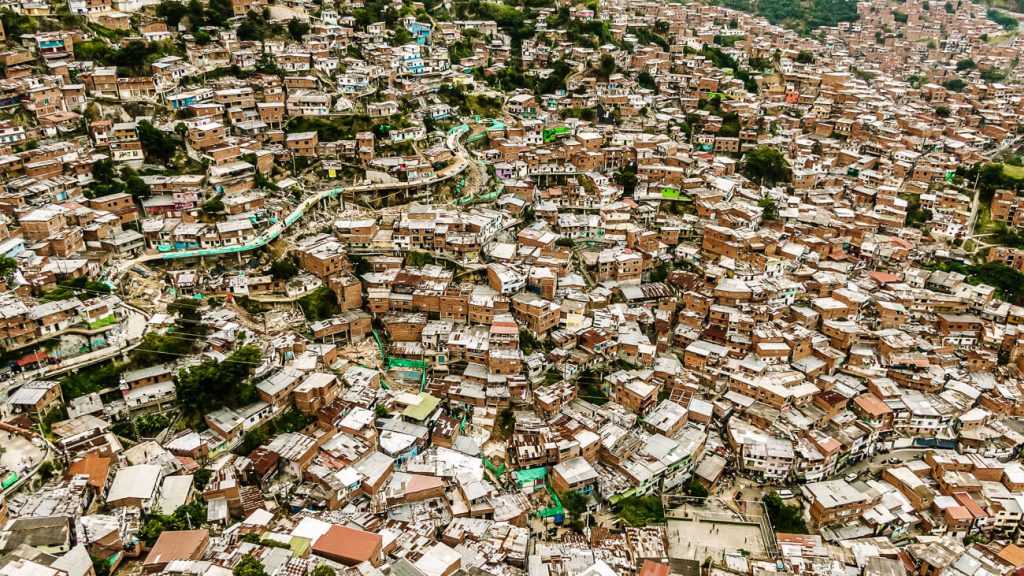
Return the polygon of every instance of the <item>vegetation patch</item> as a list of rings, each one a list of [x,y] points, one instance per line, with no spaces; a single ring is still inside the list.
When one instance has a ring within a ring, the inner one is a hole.
[[[664,524],[666,520],[663,503],[660,497],[655,495],[638,497],[634,496],[621,499],[615,505],[615,512],[617,517],[624,526],[639,527],[655,524]]]

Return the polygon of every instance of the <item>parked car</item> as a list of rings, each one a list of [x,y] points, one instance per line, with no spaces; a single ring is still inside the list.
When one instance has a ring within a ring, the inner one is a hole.
[[[795,494],[790,490],[786,489],[782,489],[775,492],[779,497],[784,500],[795,498]]]
[[[844,480],[847,482],[852,482],[856,480],[860,476],[856,473],[852,472],[850,473],[849,473],[844,476]]]

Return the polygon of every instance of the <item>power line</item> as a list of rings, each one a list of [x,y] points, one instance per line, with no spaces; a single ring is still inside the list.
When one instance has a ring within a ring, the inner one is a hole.
[[[207,333],[207,335],[185,332],[177,330],[173,330],[172,332],[166,332],[162,334],[158,333],[156,334],[163,335],[186,335],[199,337],[204,338],[209,336]],[[152,332],[155,333],[157,332]]]
[[[162,338],[167,338],[194,343],[204,343],[207,341],[196,338],[193,338],[185,336],[178,336],[167,334],[165,335],[161,335]]]
[[[148,349],[136,347],[134,350],[159,354],[186,357],[195,357],[196,353],[188,354]],[[217,361],[220,363],[235,363],[256,366],[260,366],[264,364],[262,362],[258,363],[241,361],[242,360],[234,360],[230,357]]]
[[[68,286],[57,284],[54,290],[62,288],[73,291],[78,292],[86,292],[101,295],[117,296],[116,295],[113,288],[105,292],[100,290],[95,290],[91,289]],[[45,292],[43,296],[45,297]]]
[[[162,338],[169,338],[195,343],[205,343],[210,336],[191,335],[194,336],[198,336],[195,338],[190,338],[186,336],[178,336],[178,334],[188,334],[186,333],[176,333],[171,333],[158,335]]]

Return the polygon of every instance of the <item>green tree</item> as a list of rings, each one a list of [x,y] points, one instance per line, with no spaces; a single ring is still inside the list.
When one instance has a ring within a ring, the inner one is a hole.
[[[582,372],[577,379],[579,398],[596,405],[605,405],[608,401],[608,397],[603,386],[603,380],[601,374],[592,369],[587,369]]]
[[[273,419],[265,425],[251,430],[244,436],[242,442],[231,451],[238,455],[247,455],[267,442],[275,434],[293,433],[303,430],[315,421],[315,417],[302,414],[293,408],[289,408],[285,412]]]
[[[624,525],[637,527],[665,523],[664,509],[660,496],[651,495],[639,497],[635,496],[624,498],[615,504],[616,515]]]
[[[646,70],[641,72],[638,76],[638,84],[642,87],[649,90],[655,91],[657,90],[657,86],[655,78],[648,72]]]
[[[834,26],[840,22],[849,22],[858,20],[857,5],[856,0],[814,0],[810,2],[794,2],[790,0],[760,0],[756,6],[756,13],[764,17],[772,23],[781,25],[801,31],[808,31],[823,26]],[[747,0],[720,0],[722,5],[735,9],[751,11],[751,3]]]
[[[212,477],[213,471],[207,468],[201,468],[193,474],[193,480],[197,489],[201,490],[208,484],[211,477]]]
[[[262,563],[256,558],[250,555],[246,555],[232,571],[233,576],[268,576]]]
[[[205,336],[206,332],[206,327],[202,322],[202,309],[203,305],[199,302],[190,298],[178,298],[167,306],[168,312],[175,315],[175,327],[176,331],[183,332],[190,335],[200,335]]]
[[[637,167],[635,163],[630,164],[625,166],[613,175],[613,180],[623,187],[623,193],[628,196],[632,195],[638,183],[638,178],[636,173]]]
[[[295,277],[300,271],[297,260],[291,253],[282,258],[272,263],[269,270],[272,277],[276,280],[288,280]]]
[[[331,317],[341,312],[335,293],[329,287],[323,286],[315,291],[307,294],[297,301],[307,320],[313,322]]]
[[[578,108],[575,107],[571,108],[567,108],[563,109],[559,112],[559,116],[563,119],[570,118],[576,118],[590,122],[596,121],[597,117],[597,113],[595,109],[587,107],[588,108]]]
[[[259,348],[252,346],[243,346],[222,362],[210,360],[182,369],[175,378],[181,412],[194,421],[198,421],[205,414],[225,406],[238,407],[254,402],[258,397],[254,387],[248,380],[262,359]]]
[[[305,34],[309,33],[310,27],[307,23],[301,21],[294,17],[287,23],[287,29],[290,37],[297,42],[301,42]]]
[[[127,180],[132,184],[132,192],[147,195],[149,188],[134,171],[127,167],[122,170],[122,178],[116,178],[113,164],[108,158],[95,163],[93,167],[93,182],[89,184],[85,194],[90,198],[97,198],[113,194],[126,192],[125,176],[135,175]]]
[[[121,178],[124,183],[126,192],[136,198],[143,198],[151,195],[151,188],[138,174],[135,170],[129,167],[124,167],[121,172]]]
[[[1019,25],[1017,19],[999,10],[992,8],[987,10],[986,14],[989,19],[1003,27],[1006,31],[1015,30]]]
[[[31,34],[35,32],[37,28],[35,21],[30,17],[13,11],[8,8],[0,9],[0,24],[2,24],[5,34],[9,41],[20,41],[21,35]]]
[[[569,64],[562,60],[557,60],[550,65],[551,73],[543,79],[536,80],[534,88],[534,94],[539,95],[556,93],[566,88],[565,81],[566,77],[570,74],[571,68]]]
[[[967,85],[965,81],[959,78],[955,78],[946,81],[942,83],[942,86],[951,91],[956,92],[962,92]]]
[[[177,531],[200,528],[205,522],[207,513],[206,505],[201,500],[180,506],[169,515],[152,514],[137,534],[138,538],[145,542],[148,546],[152,546],[164,531]]]
[[[105,558],[90,554],[91,563],[96,576],[109,576],[110,572],[110,562]]]
[[[127,363],[108,362],[101,365],[92,366],[87,370],[81,370],[69,374],[61,380],[61,387],[64,398],[68,400],[105,389],[115,389],[119,386],[121,374],[126,370]]]
[[[766,221],[771,221],[778,220],[778,215],[776,202],[772,198],[764,197],[759,200],[758,206],[762,208],[762,219]]]
[[[320,564],[312,571],[311,576],[336,576],[336,571],[329,566],[325,564]]]
[[[1018,305],[1024,304],[1024,274],[998,261],[994,261],[978,265],[950,267],[952,271],[956,271],[967,275],[967,281],[971,284],[985,284],[995,288],[999,297],[1008,302]],[[1024,246],[1024,236],[1012,230],[1008,231],[1004,228],[1001,233],[997,232],[995,238],[1001,243],[1008,236],[1012,241],[1009,245]]]
[[[201,207],[202,210],[205,214],[210,215],[217,214],[224,211],[225,205],[220,197],[216,197],[203,203]]]
[[[741,170],[742,174],[753,182],[771,185],[781,182],[788,182],[790,178],[790,169],[785,159],[780,151],[771,147],[760,147],[746,153],[743,158],[743,162]]]
[[[956,64],[956,70],[961,72],[967,70],[973,69],[977,67],[975,62],[971,58],[959,60]]]
[[[99,106],[94,102],[92,102],[87,105],[85,110],[83,114],[88,121],[94,121],[100,119],[101,113]]]
[[[672,268],[669,262],[662,262],[650,270],[648,280],[650,282],[664,282],[667,278],[672,269]]]
[[[93,163],[92,172],[94,180],[101,182],[109,182],[113,180],[115,175],[114,163],[110,159],[104,158]]]
[[[506,408],[498,413],[496,424],[501,433],[503,438],[510,438],[514,430],[516,421],[514,411],[510,408]]]
[[[288,133],[316,131],[321,142],[335,141],[354,138],[357,132],[373,130],[377,125],[375,120],[363,115],[350,115],[339,117],[326,118],[312,117],[295,117],[289,124]],[[395,128],[404,128],[409,126],[408,121],[400,118],[387,122]]]
[[[101,42],[95,41],[85,44],[82,48],[89,55],[101,64],[116,66],[120,75],[127,76],[143,76],[152,74],[152,63],[163,56],[179,52],[178,46],[169,40],[145,43],[136,40],[130,42],[116,50],[111,49]],[[77,46],[76,54],[80,53]]]
[[[392,43],[393,46],[401,46],[409,43],[413,41],[412,33],[403,26],[398,26],[394,29],[394,33]]]
[[[9,283],[12,281],[14,274],[18,268],[18,264],[15,259],[4,256],[0,256],[0,278],[5,282]]]
[[[982,203],[990,203],[996,190],[1002,188],[1016,190],[1024,190],[1024,179],[1018,179],[1009,177],[1005,174],[1003,164],[991,162],[987,163],[978,163],[971,165],[962,165],[957,168],[956,176],[962,182],[977,182],[980,193],[980,199]]]
[[[40,466],[37,473],[44,481],[48,480],[53,477],[56,471],[56,466],[52,460],[45,460]],[[54,412],[60,414],[59,410]]]
[[[138,431],[139,435],[145,438],[150,438],[155,437],[157,433],[166,428],[170,423],[166,417],[160,414],[145,414],[135,419],[135,425]]]
[[[562,498],[562,502],[565,512],[568,514],[570,526],[578,532],[582,532],[583,528],[583,519],[587,512],[588,496],[577,491],[566,493]]]
[[[200,0],[189,0],[186,4],[186,17],[189,30],[193,32],[197,31],[199,27],[207,23],[206,20],[206,10],[203,4]]]
[[[543,349],[543,343],[528,330],[522,327],[519,332],[519,346],[525,354],[532,354],[534,351]]]
[[[1007,75],[1005,71],[995,67],[990,67],[981,71],[980,78],[989,83],[1000,82],[1005,79]]]
[[[256,449],[266,444],[270,437],[270,433],[266,427],[259,427],[251,430],[244,435],[241,443],[232,450],[234,454],[242,456],[247,456]]]
[[[406,266],[415,267],[421,267],[430,264],[434,262],[434,258],[426,253],[412,250],[407,254],[405,262]]]
[[[805,50],[802,50],[797,53],[796,62],[803,64],[814,64],[815,60],[813,53]]]
[[[230,0],[210,0],[206,12],[206,23],[219,27],[226,27],[230,18],[234,16],[232,5]]]
[[[268,23],[267,19],[262,13],[251,10],[246,13],[246,18],[240,23],[236,33],[240,40],[251,41],[263,41],[266,37],[268,30]]]
[[[694,478],[691,478],[684,486],[684,491],[686,495],[697,499],[702,502],[709,494],[707,488],[700,482]]]
[[[183,19],[188,13],[187,7],[181,2],[174,0],[164,0],[157,5],[156,12],[157,16],[163,19],[170,30],[175,30]]]
[[[203,324],[193,325],[186,324],[180,317],[176,322],[173,333],[161,334],[154,332],[146,333],[140,346],[132,352],[132,365],[139,367],[144,367],[159,363],[178,360],[181,356],[194,353],[196,349],[196,343],[202,339],[208,331]]]
[[[144,120],[139,123],[137,128],[140,142],[148,159],[166,165],[174,158],[177,147],[177,143],[173,137],[155,127],[148,120]]]
[[[762,499],[763,504],[774,529],[778,532],[800,534],[804,534],[808,533],[806,525],[803,519],[802,508],[798,505],[786,505],[777,493],[773,492]]]
[[[261,28],[249,20],[245,20],[240,23],[236,31],[238,39],[242,41],[261,41],[265,38],[265,33],[262,28]]]
[[[106,294],[111,292],[111,288],[108,285],[98,281],[91,280],[85,276],[63,280],[58,283],[57,287],[45,293],[40,299],[43,301],[55,301],[67,299],[75,296],[90,297],[96,294]]]
[[[603,79],[607,79],[617,70],[617,64],[614,57],[610,54],[602,54],[597,70],[598,76]]]
[[[87,61],[95,61],[104,64],[110,64],[117,53],[102,40],[96,39],[94,40],[74,43],[73,50],[76,60]]]

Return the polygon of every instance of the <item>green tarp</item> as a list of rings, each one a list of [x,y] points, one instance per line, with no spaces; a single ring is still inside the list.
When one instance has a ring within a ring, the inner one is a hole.
[[[530,469],[518,470],[514,472],[518,486],[521,486],[533,482],[543,481],[547,472],[546,467],[539,467]]]

